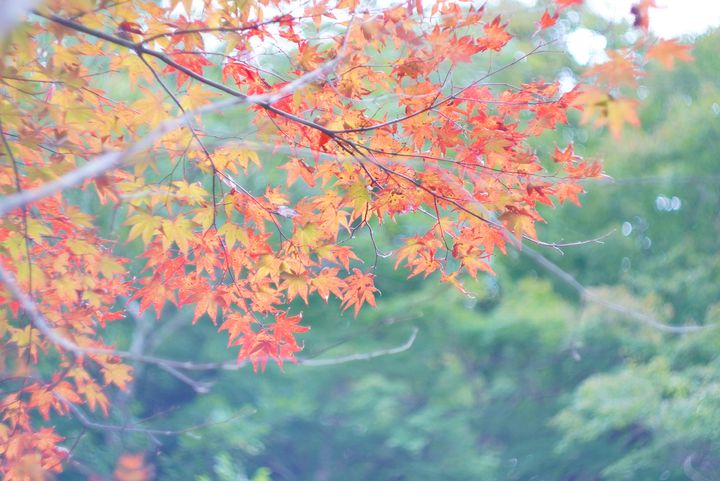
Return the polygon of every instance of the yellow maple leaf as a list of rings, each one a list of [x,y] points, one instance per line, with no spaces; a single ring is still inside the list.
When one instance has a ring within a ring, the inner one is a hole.
[[[162,230],[164,235],[163,240],[163,248],[169,249],[173,241],[175,243],[183,254],[187,254],[189,246],[189,242],[194,236],[192,221],[186,218],[182,215],[178,215],[174,220],[168,219],[162,219]]]
[[[128,382],[132,380],[131,371],[132,373],[132,367],[124,364],[117,363],[113,364],[107,364],[102,367],[102,372],[104,379],[105,385],[114,384],[120,389],[125,390],[127,387]]]
[[[126,224],[131,225],[132,226],[128,235],[128,242],[130,242],[140,235],[145,245],[147,245],[158,230],[162,223],[162,218],[144,212],[140,212],[126,220]]]

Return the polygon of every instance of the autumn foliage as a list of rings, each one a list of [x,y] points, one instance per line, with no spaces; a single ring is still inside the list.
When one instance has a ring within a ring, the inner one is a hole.
[[[691,58],[686,47],[669,40],[655,42],[646,37],[648,1],[634,7],[641,40],[586,71],[594,86],[561,91],[557,82],[538,80],[515,86],[493,81],[497,74],[544,50],[559,19],[583,2],[560,0],[538,12],[536,48],[505,64],[493,62],[513,39],[511,24],[471,2],[413,0],[384,8],[367,8],[355,0],[169,1],[52,0],[40,5],[4,36],[0,74],[0,257],[1,339],[0,471],[7,481],[43,480],[44,472],[61,472],[69,452],[49,421],[55,415],[70,416],[87,425],[89,413],[108,413],[110,389],[125,389],[133,378],[128,359],[183,370],[182,361],[156,359],[123,350],[104,334],[107,324],[124,321],[128,304],[135,302],[161,320],[168,306],[192,309],[194,321],[225,332],[238,361],[263,370],[270,359],[281,366],[303,348],[296,335],[308,331],[313,319],[302,319],[302,306],[314,295],[356,316],[363,306],[377,303],[373,258],[361,259],[351,238],[411,218],[415,231],[394,248],[395,262],[412,276],[433,275],[462,289],[461,274],[492,272],[490,257],[527,241],[537,243],[538,206],[580,201],[581,180],[602,175],[599,163],[581,159],[571,144],[556,146],[552,158],[540,158],[528,142],[567,122],[570,110],[619,136],[625,123],[638,125],[637,100],[621,96],[623,87],[632,87],[648,59],[668,67]],[[140,456],[119,462],[116,479],[132,479],[137,470],[150,475]],[[80,207],[87,199],[111,207],[112,219],[94,218]],[[477,65],[475,78],[459,84],[453,73],[464,64]],[[130,260],[114,253],[128,243],[143,253]]]

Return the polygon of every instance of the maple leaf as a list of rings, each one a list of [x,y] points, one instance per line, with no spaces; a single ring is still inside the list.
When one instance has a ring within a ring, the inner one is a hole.
[[[632,5],[631,10],[631,14],[634,15],[634,21],[633,26],[638,27],[647,32],[649,29],[649,8],[658,8],[654,0],[640,0],[639,2]]]
[[[119,388],[123,390],[127,389],[127,385],[132,379],[132,367],[121,363],[109,363],[102,366],[102,372],[104,379],[106,385],[113,383]]]
[[[554,151],[553,158],[554,162],[559,163],[566,163],[574,161],[580,159],[574,153],[573,144],[569,144],[565,150],[561,150],[556,146]]]
[[[175,243],[183,254],[187,254],[189,246],[189,242],[194,239],[193,227],[193,223],[182,214],[173,219],[163,219],[161,223],[161,227],[163,234],[163,248],[167,250],[173,242]]]
[[[550,28],[556,24],[559,17],[558,11],[551,15],[547,9],[546,9],[543,14],[541,18],[536,24],[536,30],[535,34],[536,34],[543,30]]]
[[[502,24],[499,16],[494,19],[494,20],[483,27],[486,36],[478,40],[477,45],[480,50],[491,50],[500,51],[512,37],[510,34],[505,31],[506,24]]]
[[[577,196],[579,194],[584,192],[584,188],[580,185],[575,183],[571,183],[563,182],[555,186],[554,192],[560,202],[563,203],[569,200],[575,204],[580,208],[581,204]]]
[[[128,241],[131,241],[138,237],[141,237],[145,245],[149,244],[152,238],[161,227],[163,218],[158,216],[143,212],[139,212],[131,217],[129,217],[125,223],[132,226],[128,235]]]
[[[595,117],[595,126],[608,125],[610,131],[614,138],[620,138],[624,124],[628,123],[635,126],[640,126],[640,121],[636,111],[639,102],[637,100],[625,98],[616,98],[607,94],[603,91],[595,88],[587,88],[582,94],[577,97],[575,103],[582,106],[584,111],[580,121],[583,123],[589,123]]]
[[[299,273],[297,274],[291,274],[283,276],[283,281],[280,288],[286,291],[287,301],[291,302],[296,296],[300,296],[307,305],[308,301],[308,297],[310,290],[310,285],[308,281],[306,273]]]
[[[339,272],[339,268],[323,268],[311,281],[311,285],[323,299],[327,304],[330,292],[340,299],[343,299],[343,292],[347,287],[346,282],[338,276]]]
[[[516,209],[510,209],[499,218],[502,223],[506,226],[508,230],[512,232],[519,241],[525,236],[535,239],[537,237],[535,223],[537,220],[541,220],[539,216],[531,214],[527,211],[523,211]]]
[[[92,381],[87,381],[77,386],[77,392],[85,398],[91,410],[95,410],[98,406],[107,417],[109,406],[109,400],[102,390],[102,388]]]
[[[461,264],[473,278],[476,278],[478,271],[482,271],[486,272],[490,274],[494,274],[493,270],[488,263],[477,256],[469,255],[461,259]]]
[[[270,328],[265,328],[257,332],[251,332],[238,339],[234,344],[242,346],[238,354],[238,364],[249,359],[253,367],[254,372],[257,372],[259,366],[264,372],[268,358],[274,358],[280,365],[284,359],[277,354],[280,352],[277,338],[271,333]]]
[[[281,343],[285,342],[296,346],[295,334],[306,332],[311,328],[308,326],[303,326],[299,325],[302,319],[302,314],[294,316],[288,316],[286,313],[282,312],[275,316],[275,322],[272,328],[276,338]]]
[[[204,68],[212,65],[212,63],[203,56],[200,52],[194,53],[186,53],[182,51],[177,50],[167,53],[175,63],[199,75],[203,75],[203,70]],[[163,73],[177,72],[176,83],[177,88],[179,88],[189,79],[189,75],[185,72],[181,71],[170,65],[167,65],[163,71]]]
[[[56,405],[57,401],[52,391],[40,387],[33,389],[29,389],[31,392],[30,399],[28,405],[31,408],[37,408],[41,415],[46,421],[49,420],[50,414],[49,416],[50,409]]]
[[[254,331],[253,331],[252,326],[257,323],[257,320],[251,315],[247,313],[231,312],[225,316],[225,321],[220,326],[218,330],[219,332],[228,331],[228,346],[233,345],[236,340],[242,336],[247,335],[252,335]]]
[[[350,266],[350,260],[360,260],[350,247],[346,246],[340,246],[332,244],[327,244],[316,248],[315,251],[319,258],[341,265],[349,272]]]
[[[318,46],[310,46],[307,42],[303,41],[298,44],[298,50],[297,63],[304,71],[312,71],[317,69],[322,59],[318,52]]]
[[[363,304],[367,303],[372,306],[376,306],[376,301],[373,293],[380,291],[374,286],[374,275],[370,273],[364,273],[357,268],[353,268],[352,274],[345,279],[346,287],[343,293],[343,297],[342,304],[343,312],[349,308],[354,306],[354,315],[356,318]]]
[[[690,52],[692,50],[692,46],[688,45],[683,45],[674,40],[670,39],[671,40],[661,40],[648,49],[646,58],[658,60],[665,69],[672,70],[676,61],[691,62],[693,58]]]
[[[287,186],[290,187],[298,177],[302,178],[308,186],[313,187],[315,186],[315,180],[314,176],[315,168],[307,165],[302,159],[296,158],[292,158],[280,168],[288,171],[287,180]]]
[[[609,60],[603,63],[594,65],[585,71],[584,76],[588,77],[597,76],[599,80],[606,82],[609,86],[614,87],[625,85],[634,87],[637,83],[637,77],[640,76],[639,70],[633,62],[628,52],[624,52],[612,50],[608,52]]]
[[[155,308],[156,315],[159,320],[163,307],[168,300],[174,300],[174,289],[170,288],[158,278],[154,278],[144,286],[136,290],[135,294],[133,295],[132,300],[139,299],[139,311],[141,314],[151,306]]]
[[[313,4],[306,7],[304,11],[304,15],[313,19],[313,23],[318,31],[320,29],[322,22],[322,16],[335,19],[335,17],[327,7],[326,1],[316,0]]]
[[[148,481],[154,477],[154,467],[146,462],[145,457],[143,453],[124,453],[118,459],[113,474],[113,481]]]
[[[423,273],[425,277],[441,267],[439,260],[435,258],[435,252],[443,246],[443,242],[430,232],[422,236],[418,236],[408,239],[403,247],[397,250],[396,255],[397,256],[395,268],[404,260],[406,260],[406,266],[412,269],[409,278]]]
[[[555,3],[558,8],[559,9],[563,9],[568,8],[574,6],[578,6],[582,5],[583,1],[584,0],[555,0]]]

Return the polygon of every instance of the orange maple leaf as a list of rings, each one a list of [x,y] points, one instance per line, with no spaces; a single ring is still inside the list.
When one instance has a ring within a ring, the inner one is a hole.
[[[199,75],[203,75],[203,68],[212,65],[212,63],[199,53],[188,53],[181,51],[172,51],[167,54],[175,63],[184,68]],[[179,89],[189,78],[189,74],[170,65],[168,65],[163,71],[163,73],[177,72],[176,84]]]
[[[640,126],[640,121],[636,111],[639,101],[627,98],[616,98],[601,90],[593,87],[588,87],[575,99],[575,104],[581,106],[583,110],[583,114],[581,118],[581,123],[585,124],[595,119],[594,125],[597,127],[607,125],[614,138],[620,138],[624,124],[628,123],[634,126]]]
[[[558,11],[551,15],[548,9],[546,9],[543,14],[541,18],[536,24],[537,28],[535,34],[543,30],[550,28],[556,24],[559,17]]]
[[[376,301],[373,293],[380,291],[374,286],[374,275],[370,273],[364,273],[359,269],[353,267],[353,274],[346,278],[346,287],[343,293],[343,300],[342,302],[343,312],[354,305],[354,315],[356,318],[364,302],[376,307]]]
[[[661,40],[647,50],[647,58],[658,60],[665,69],[670,70],[674,68],[675,61],[691,62],[694,59],[690,52],[693,46],[680,44],[675,40],[670,39],[668,40]]]
[[[505,29],[508,24],[502,24],[499,16],[494,18],[494,20],[483,27],[485,33],[485,37],[478,39],[477,44],[480,50],[490,50],[499,51],[509,42],[512,37]]]
[[[582,5],[583,1],[584,0],[555,0],[555,5],[560,9],[570,8],[569,7]]]
[[[155,471],[153,465],[147,463],[144,454],[140,453],[127,453],[120,456],[117,461],[113,476],[113,481],[149,481],[154,477]]]

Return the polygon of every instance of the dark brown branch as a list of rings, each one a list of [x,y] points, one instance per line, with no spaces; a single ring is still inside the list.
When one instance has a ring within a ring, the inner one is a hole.
[[[77,22],[51,14],[45,14],[33,9],[34,14],[63,26],[132,50],[140,56],[145,55],[155,57],[167,65],[208,86],[249,103],[254,103],[268,111],[292,121],[320,131],[331,137],[334,132],[318,124],[272,106],[271,104],[282,98],[285,94],[279,95],[284,89],[280,89],[275,95],[257,96],[258,100],[249,102],[250,97],[234,89],[199,74],[176,62],[170,57],[161,52],[146,47],[141,43],[135,43],[116,36],[108,34],[98,30],[87,27]],[[322,67],[300,79],[319,71],[324,72],[331,69],[339,62],[341,57],[339,56]],[[267,97],[263,100],[259,100],[259,97]]]
[[[268,105],[291,93],[305,85],[317,80],[336,65],[337,59],[313,71],[300,77],[273,93],[249,96],[242,95],[209,104],[192,111],[187,111],[181,116],[164,121],[148,134],[122,151],[114,151],[99,155],[82,166],[55,180],[32,190],[5,197],[0,203],[0,217],[17,208],[22,207],[43,198],[77,185],[88,179],[96,178],[116,168],[133,156],[151,148],[154,142],[166,134],[185,125],[198,115],[222,110],[241,104]]]
[[[33,289],[32,274],[32,265],[30,245],[30,239],[28,235],[28,227],[27,218],[28,214],[27,209],[24,205],[22,211],[22,221],[24,242],[27,260],[28,279],[29,290],[31,294]],[[21,194],[23,190],[21,181],[21,177],[17,161],[10,145],[4,132],[2,123],[0,120],[0,137],[11,162],[15,178],[16,190],[17,194]]]

